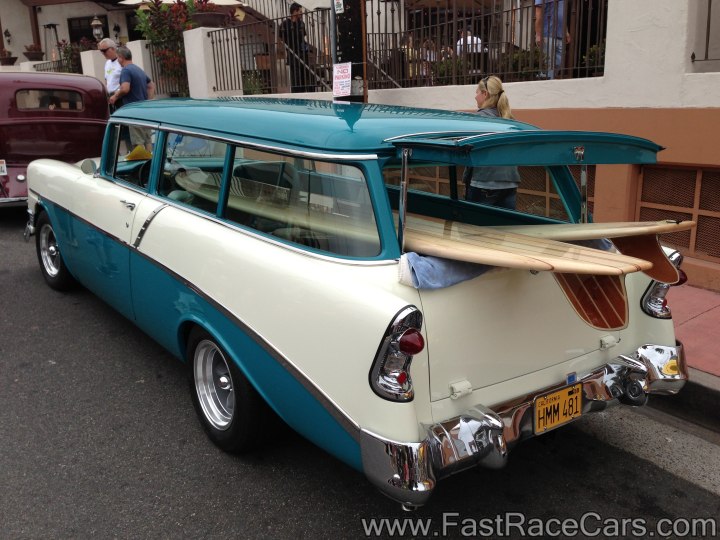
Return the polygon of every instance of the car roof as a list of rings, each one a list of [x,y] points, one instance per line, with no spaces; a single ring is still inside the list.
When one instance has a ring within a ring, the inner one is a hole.
[[[395,149],[388,139],[415,134],[434,134],[439,133],[464,135],[500,132],[536,130],[533,126],[519,122],[467,113],[376,104],[362,104],[316,100],[269,98],[221,98],[204,100],[192,99],[173,99],[144,101],[123,106],[111,118],[163,124],[170,127],[245,139],[259,140],[285,146],[342,153],[394,153]]]
[[[88,91],[103,90],[105,85],[99,80],[92,76],[77,74],[49,72],[21,72],[17,71],[11,72],[0,72],[0,87],[4,91],[10,91],[14,92],[19,89],[43,89],[47,88],[72,90],[77,89]]]

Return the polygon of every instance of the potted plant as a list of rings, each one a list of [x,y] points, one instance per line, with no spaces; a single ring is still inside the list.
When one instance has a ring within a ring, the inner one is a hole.
[[[590,72],[592,76],[601,76],[604,74],[605,54],[605,39],[598,44],[595,44],[588,49],[587,54],[583,56],[583,64]]]
[[[221,27],[225,25],[227,17],[226,13],[219,11],[218,6],[209,0],[195,0],[187,3],[190,14],[190,18],[196,27]]]
[[[26,45],[24,54],[26,58],[30,61],[39,61],[43,60],[45,54],[40,44],[38,43],[31,43],[33,44]]]
[[[17,59],[17,57],[12,56],[12,52],[4,48],[0,48],[0,65],[13,65]]]

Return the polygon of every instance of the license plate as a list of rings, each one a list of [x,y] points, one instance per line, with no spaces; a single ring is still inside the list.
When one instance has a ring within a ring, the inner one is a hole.
[[[582,400],[582,384],[575,384],[536,398],[534,406],[535,422],[535,435],[540,434],[571,421],[572,420],[581,416]]]

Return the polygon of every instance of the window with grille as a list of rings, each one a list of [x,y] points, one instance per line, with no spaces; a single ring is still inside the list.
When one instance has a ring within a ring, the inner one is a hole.
[[[663,243],[679,249],[683,254],[715,262],[720,262],[720,169],[706,169],[662,167],[644,167],[639,188],[639,201],[636,218],[641,221],[650,221],[663,219],[686,220],[694,220],[697,224],[696,229],[662,236]]]

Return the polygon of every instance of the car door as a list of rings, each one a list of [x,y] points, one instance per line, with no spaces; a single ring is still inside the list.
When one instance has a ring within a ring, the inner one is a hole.
[[[76,221],[70,240],[70,248],[73,252],[71,270],[84,285],[128,318],[134,319],[130,281],[130,252],[133,242],[132,233],[137,211],[142,201],[147,199],[147,189],[152,161],[152,153],[148,150],[130,149],[121,136],[115,136],[111,133],[107,151],[111,158],[106,160],[105,169],[102,174],[86,175],[81,191],[75,198],[74,211],[80,219]]]

